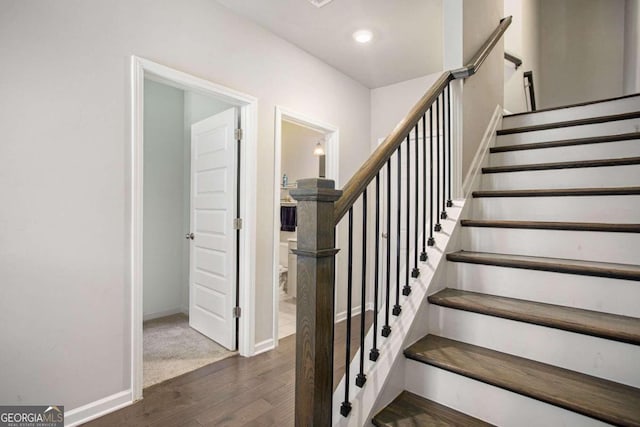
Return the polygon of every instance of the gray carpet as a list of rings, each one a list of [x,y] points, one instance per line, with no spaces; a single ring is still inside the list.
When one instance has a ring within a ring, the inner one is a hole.
[[[233,355],[237,353],[228,350],[189,327],[187,315],[182,314],[173,315],[144,322],[143,333],[144,350],[143,355],[144,364],[143,376],[145,388]]]

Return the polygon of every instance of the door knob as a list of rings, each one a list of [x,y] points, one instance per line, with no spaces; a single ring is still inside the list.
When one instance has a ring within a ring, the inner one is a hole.
[[[184,235],[187,240],[191,239],[189,240],[194,240],[194,233],[188,233]]]

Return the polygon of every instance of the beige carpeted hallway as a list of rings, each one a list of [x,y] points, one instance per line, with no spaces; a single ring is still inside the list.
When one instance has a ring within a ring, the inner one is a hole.
[[[145,388],[233,355],[237,353],[228,350],[189,327],[187,316],[182,313],[144,322],[143,329],[143,340],[144,344],[143,359],[143,379]]]

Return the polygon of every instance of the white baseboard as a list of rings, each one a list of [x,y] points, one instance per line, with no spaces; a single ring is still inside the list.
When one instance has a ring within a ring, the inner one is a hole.
[[[182,313],[184,313],[188,315],[188,309],[185,313],[185,311],[183,307],[178,307],[172,309],[146,314],[143,315],[143,321],[147,322],[146,321],[155,319],[172,315]]]
[[[133,403],[132,392],[131,390],[126,390],[106,397],[66,412],[65,415],[65,426],[70,427],[74,427],[110,413],[127,406]]]
[[[345,310],[335,314],[335,323],[337,323],[346,320],[347,316],[347,311]],[[361,306],[357,306],[352,308],[352,317],[359,315],[361,312]],[[375,308],[373,302],[369,302],[365,304],[365,310],[367,311],[371,311]]]
[[[475,154],[470,167],[463,181],[462,187],[463,195],[465,199],[469,196],[473,183],[481,168],[489,148],[495,144],[496,136],[496,132],[501,122],[502,116],[502,109],[500,105],[497,105],[495,109],[481,141],[477,151]]]
[[[275,343],[274,339],[270,338],[255,344],[254,349],[254,351],[252,355],[253,356],[269,351],[275,348]]]

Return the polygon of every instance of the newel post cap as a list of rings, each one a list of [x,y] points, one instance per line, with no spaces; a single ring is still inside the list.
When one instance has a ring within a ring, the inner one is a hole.
[[[290,196],[297,201],[309,201],[332,202],[336,201],[342,194],[342,190],[336,190],[334,181],[329,179],[317,178],[310,178],[306,179],[297,180],[297,188],[290,190]]]

